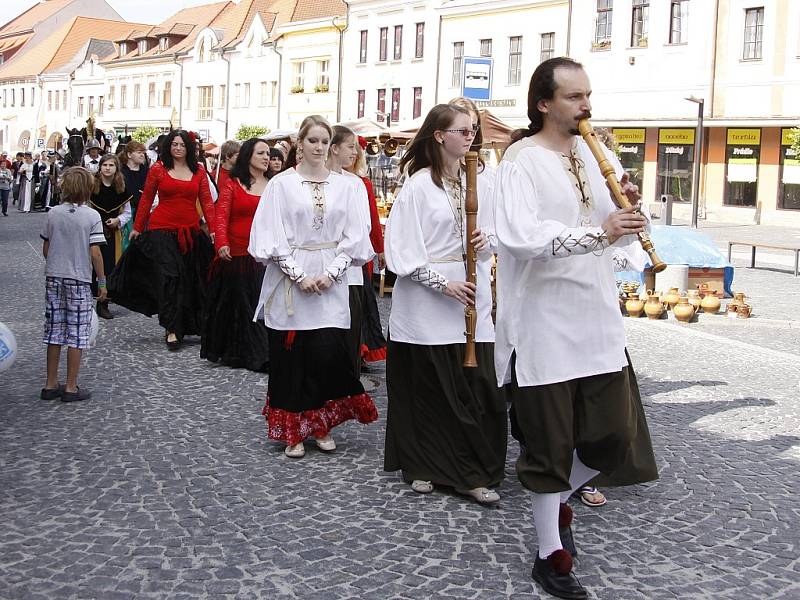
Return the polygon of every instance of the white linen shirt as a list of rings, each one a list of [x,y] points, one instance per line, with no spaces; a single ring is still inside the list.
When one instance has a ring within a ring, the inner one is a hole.
[[[578,155],[585,165],[585,172],[594,202],[591,218],[592,227],[582,227],[579,204],[563,166],[560,154],[538,145],[529,137],[510,146],[498,168],[494,190],[496,230],[498,239],[497,298],[495,365],[499,386],[511,381],[511,355],[516,354],[516,377],[520,386],[542,385],[618,371],[627,365],[624,328],[618,304],[612,257],[615,248],[639,243],[635,236],[624,236],[610,248],[589,251],[579,245],[566,252],[555,239],[602,233],[601,225],[610,213],[616,210],[596,161],[584,141],[576,137]],[[615,157],[606,150],[620,177],[622,169]]]
[[[425,345],[438,345],[465,343],[464,305],[439,291],[411,279],[410,275],[418,268],[429,268],[439,273],[449,281],[466,281],[465,263],[460,259],[470,237],[466,231],[466,211],[462,211],[464,236],[463,241],[455,231],[455,220],[451,202],[446,191],[434,184],[429,169],[422,169],[406,180],[389,214],[385,232],[385,254],[388,268],[398,276],[392,292],[392,304],[389,321],[389,335],[393,341]],[[485,251],[478,254],[477,269],[477,313],[476,342],[494,342],[494,328],[491,317],[490,252]],[[478,227],[490,229],[491,177],[478,176],[479,211],[478,216]],[[459,257],[458,261],[436,262],[448,257]]]
[[[360,213],[367,236],[369,236],[371,229],[370,207],[366,187],[361,178],[354,174],[344,170],[340,173],[349,180],[355,188],[356,193],[359,198]],[[348,267],[346,276],[348,285],[364,285],[363,270],[361,266],[353,266]]]
[[[374,254],[360,215],[359,198],[351,179],[331,171],[323,187],[325,198],[324,218],[320,229],[313,229],[313,202],[309,187],[295,169],[289,169],[271,179],[264,191],[255,214],[250,236],[248,251],[255,259],[266,265],[260,297],[254,319],[263,314],[266,327],[278,330],[309,330],[329,327],[346,329],[350,327],[349,295],[347,285],[338,281],[320,295],[301,292],[296,284],[290,282],[274,258],[283,257],[312,277],[319,277],[336,261],[345,260],[358,267],[371,259]],[[316,249],[307,249],[316,245],[332,244],[336,247]],[[289,314],[291,305],[295,314]]]

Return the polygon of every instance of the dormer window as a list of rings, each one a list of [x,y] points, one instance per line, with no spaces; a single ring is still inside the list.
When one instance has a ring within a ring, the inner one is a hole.
[[[166,51],[169,47],[169,38],[165,36],[166,37],[161,37],[159,40],[159,51],[162,52]]]
[[[143,54],[147,52],[148,50],[147,40],[143,39],[139,41],[138,46],[139,54]]]
[[[127,41],[123,41],[119,42],[119,52],[120,56],[123,56],[128,54],[128,45]]]

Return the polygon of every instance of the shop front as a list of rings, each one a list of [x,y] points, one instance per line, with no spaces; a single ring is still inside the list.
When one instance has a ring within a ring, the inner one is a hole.
[[[656,197],[671,196],[674,202],[684,202],[688,203],[691,201],[694,157],[695,129],[660,128],[658,138]]]
[[[782,129],[781,134],[780,165],[778,203],[778,208],[785,210],[800,210],[800,157],[792,147],[792,129]]]
[[[723,204],[727,206],[756,207],[758,196],[758,177],[761,152],[761,129],[728,128],[726,134],[725,186]]]

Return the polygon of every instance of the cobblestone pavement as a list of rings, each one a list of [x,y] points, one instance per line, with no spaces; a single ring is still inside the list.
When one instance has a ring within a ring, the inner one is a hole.
[[[369,426],[348,423],[335,431],[340,450],[327,456],[311,448],[303,460],[291,462],[265,436],[262,410],[265,377],[211,365],[198,359],[199,343],[194,339],[176,355],[166,351],[156,322],[112,306],[116,319],[102,324],[97,347],[86,354],[80,382],[95,392],[92,400],[74,405],[37,400],[44,373],[44,350],[41,344],[43,284],[38,235],[44,216],[12,214],[0,220],[0,319],[14,331],[20,345],[20,360],[0,380],[0,599],[291,598],[362,599],[541,598],[529,576],[536,541],[528,496],[513,476],[517,448],[511,443],[500,508],[482,508],[445,490],[422,497],[382,470],[383,420]],[[626,320],[631,354],[638,371],[661,472],[660,482],[608,491],[609,504],[596,510],[576,504],[577,572],[595,599],[800,598],[798,479],[800,428],[797,300],[798,280],[783,271],[740,269],[733,286],[753,294],[756,317],[744,324],[706,315],[694,324]],[[387,411],[383,367],[366,374],[382,416]]]

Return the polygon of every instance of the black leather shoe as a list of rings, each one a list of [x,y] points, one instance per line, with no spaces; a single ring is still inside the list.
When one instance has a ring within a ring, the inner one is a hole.
[[[108,302],[97,302],[97,313],[100,318],[107,319],[113,319],[113,316],[108,307]]]
[[[583,600],[588,597],[586,591],[572,572],[572,558],[566,550],[557,550],[545,559],[536,558],[531,575],[534,580],[548,593],[556,597],[568,600]]]
[[[563,549],[570,553],[573,558],[578,555],[573,536],[571,525],[573,518],[573,512],[570,506],[565,503],[560,504],[559,517],[559,533],[561,542]]]

